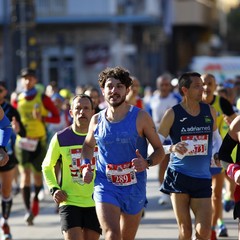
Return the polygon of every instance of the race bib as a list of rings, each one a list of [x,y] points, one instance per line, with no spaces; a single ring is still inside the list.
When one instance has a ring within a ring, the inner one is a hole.
[[[106,172],[107,180],[117,186],[127,186],[138,183],[137,182],[136,174],[135,172],[131,165],[131,162],[122,164],[117,165],[113,164],[108,164],[106,167]]]
[[[204,135],[192,135],[186,136],[186,135],[181,137],[181,141],[188,141],[190,144],[194,146],[194,149],[191,151],[187,152],[186,156],[201,155],[207,155],[208,153],[208,135],[206,134],[202,134]]]
[[[36,150],[39,140],[36,139],[22,138],[19,141],[19,147],[24,150],[32,152],[36,151]]]
[[[72,162],[72,167],[78,169],[80,168],[81,164],[81,149],[70,149],[70,151]]]
[[[72,181],[81,185],[84,185],[84,183],[81,172],[80,172],[79,168],[74,167],[71,165],[69,166],[71,173]]]
[[[79,149],[70,149],[71,161],[71,165],[69,165],[70,170],[71,174],[71,175],[73,182],[75,182],[81,185],[85,184],[84,183],[82,178],[81,169],[81,155],[82,149],[78,148]],[[99,148],[95,147],[93,157],[91,162],[91,166],[92,170],[94,170],[96,161],[96,158],[98,154],[98,149]]]

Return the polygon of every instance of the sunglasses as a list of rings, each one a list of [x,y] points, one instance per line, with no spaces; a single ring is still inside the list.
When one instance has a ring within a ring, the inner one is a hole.
[[[0,87],[0,93],[1,93],[6,89],[1,89]]]

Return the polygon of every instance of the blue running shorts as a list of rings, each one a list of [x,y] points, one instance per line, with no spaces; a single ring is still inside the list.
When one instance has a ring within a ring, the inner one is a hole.
[[[175,171],[173,169],[169,168],[168,168],[166,176],[163,183],[160,188],[160,191],[166,193],[166,194],[175,193],[184,193],[190,195],[190,197],[195,198],[210,198],[212,194],[212,189],[211,187],[212,183],[212,179],[200,178],[196,178],[185,175]]]
[[[134,215],[140,212],[146,206],[148,202],[145,194],[134,194],[129,192],[127,195],[125,191],[121,194],[118,192],[113,191],[109,191],[99,190],[95,188],[94,195],[93,194],[94,201],[99,202],[109,203],[114,205],[120,208],[123,213]]]

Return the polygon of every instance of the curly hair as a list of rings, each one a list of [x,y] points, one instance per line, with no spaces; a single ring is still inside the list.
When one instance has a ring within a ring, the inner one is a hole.
[[[114,78],[118,80],[124,85],[126,86],[126,88],[130,87],[132,84],[132,79],[128,70],[127,70],[122,67],[117,66],[112,68],[109,67],[102,71],[99,75],[98,81],[101,88],[104,88],[106,82],[108,78]]]

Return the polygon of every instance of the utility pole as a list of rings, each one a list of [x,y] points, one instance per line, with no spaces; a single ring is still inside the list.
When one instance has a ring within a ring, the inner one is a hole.
[[[12,0],[12,25],[13,47],[14,45],[13,54],[13,60],[15,79],[17,79],[19,73],[22,68],[28,67],[36,70],[38,66],[38,55],[37,42],[35,34],[35,11],[34,0]]]
[[[27,53],[27,34],[26,17],[26,5],[25,1],[20,1],[18,2],[19,6],[19,22],[20,40],[20,52],[19,52],[21,60],[21,68],[23,68],[27,67],[27,61],[26,57]]]
[[[6,83],[6,85],[9,90],[13,90],[14,86],[13,85],[12,76],[12,72],[11,65],[12,67],[11,60],[11,55],[10,34],[10,5],[8,0],[3,0],[3,10],[4,8],[3,15],[3,57],[4,61],[3,63],[4,69],[3,67],[4,75],[4,79],[3,79]]]

